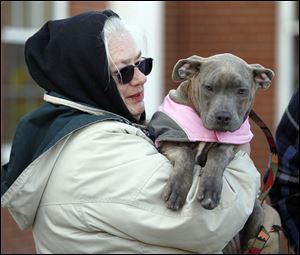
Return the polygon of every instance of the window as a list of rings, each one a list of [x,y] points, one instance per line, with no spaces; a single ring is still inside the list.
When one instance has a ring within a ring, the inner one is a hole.
[[[297,1],[293,4],[295,4],[295,13],[294,17],[295,17],[293,24],[293,44],[294,50],[293,48],[294,54],[293,54],[294,56],[294,77],[293,81],[294,87],[293,91],[295,91],[296,88],[299,87],[299,1]]]
[[[278,16],[277,20],[278,24],[277,39],[277,54],[278,52],[277,61],[277,75],[276,73],[278,87],[277,94],[277,103],[276,126],[279,122],[296,88],[299,87],[299,9],[299,1],[278,1]]]
[[[42,98],[44,91],[33,81],[28,72],[24,57],[24,45],[26,40],[32,35],[47,21],[51,19],[64,18],[67,16],[67,5],[65,1],[6,1],[1,3],[2,25],[1,34],[2,52],[1,56],[2,60],[2,77],[1,79],[3,108],[2,112],[3,116],[1,149],[2,147],[1,160],[2,165],[8,160],[8,156],[10,149],[10,144],[13,138],[17,124],[22,116],[34,110],[43,103]]]

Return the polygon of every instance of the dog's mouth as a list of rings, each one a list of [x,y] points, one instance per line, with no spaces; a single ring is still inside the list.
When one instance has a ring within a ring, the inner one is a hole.
[[[225,126],[221,126],[217,124],[218,125],[213,125],[213,126],[208,128],[208,127],[206,128],[212,131],[225,132],[234,132],[235,130],[231,128],[226,126],[225,128]]]
[[[220,117],[216,114],[210,115],[212,114],[204,116],[203,115],[203,119],[202,119],[204,127],[209,130],[211,131],[226,132],[234,132],[240,128],[242,124],[241,120],[238,119],[230,115],[230,118],[227,119],[227,115],[223,115]]]
[[[233,132],[239,129],[240,127],[240,125],[234,125],[233,123],[223,124],[218,123],[214,121],[212,122],[204,122],[203,124],[205,128],[212,131],[225,132]]]

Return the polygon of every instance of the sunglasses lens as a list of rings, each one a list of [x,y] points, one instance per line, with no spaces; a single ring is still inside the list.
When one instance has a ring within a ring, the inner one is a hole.
[[[141,72],[145,75],[151,74],[150,73],[152,70],[152,65],[153,59],[151,58],[147,58],[143,60],[139,63],[138,67]]]
[[[122,84],[126,84],[130,82],[133,78],[134,74],[134,70],[135,66],[131,65],[130,65],[121,69],[117,75],[117,77],[120,83]],[[152,70],[152,65],[153,59],[151,58],[147,58],[140,61],[140,62],[137,66],[140,71],[145,75],[149,75]]]
[[[124,68],[120,70],[120,75],[118,76],[119,82],[123,83],[121,84],[126,84],[132,80],[133,79],[134,71],[134,66],[128,66],[124,67]]]

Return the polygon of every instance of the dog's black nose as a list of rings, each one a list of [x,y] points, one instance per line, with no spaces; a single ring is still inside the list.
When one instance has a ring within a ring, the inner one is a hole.
[[[223,125],[228,124],[230,122],[232,118],[232,114],[230,112],[226,111],[220,111],[216,113],[215,116],[217,123]]]

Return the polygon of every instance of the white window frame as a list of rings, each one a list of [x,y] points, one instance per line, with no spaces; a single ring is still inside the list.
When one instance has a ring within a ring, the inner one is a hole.
[[[275,126],[277,126],[287,106],[294,91],[293,90],[294,86],[293,82],[294,72],[293,64],[294,54],[294,49],[293,40],[295,35],[299,35],[299,20],[296,20],[295,14],[296,2],[292,1],[278,1],[277,4],[278,9],[277,18],[278,23],[277,26],[277,69],[276,73],[277,81],[277,89],[276,100],[277,104],[275,120],[276,121]]]
[[[2,28],[1,35],[1,41],[2,43],[13,44],[25,44],[26,40],[36,32],[37,32],[39,28],[33,28],[29,27],[29,28],[14,26],[5,26]],[[68,1],[53,1],[53,19],[60,19],[68,17],[69,13],[69,5]],[[36,1],[34,6],[38,7],[44,1]],[[15,15],[17,19],[24,14],[19,13],[19,15]],[[16,0],[16,4],[21,5],[21,1],[18,2],[18,4]],[[20,10],[20,8],[19,7],[16,11]],[[33,20],[34,18],[34,14],[32,18]]]

